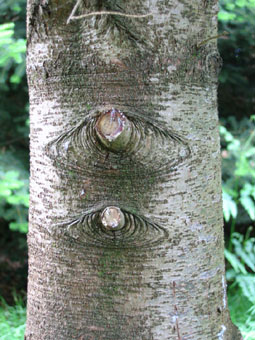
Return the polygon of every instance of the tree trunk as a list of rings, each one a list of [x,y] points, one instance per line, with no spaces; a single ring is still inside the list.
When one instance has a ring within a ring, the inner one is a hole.
[[[26,340],[93,340],[141,340],[203,340],[208,339],[231,340],[242,338],[230,322],[227,306],[225,274],[224,270],[220,159],[217,108],[217,78],[220,62],[215,39],[207,40],[217,34],[217,1],[197,0],[190,1],[176,0],[92,0],[86,1],[28,0],[28,46],[27,69],[30,98],[31,126],[31,166],[29,252],[28,315],[26,334]],[[107,13],[76,17],[98,11],[121,12],[121,16]]]

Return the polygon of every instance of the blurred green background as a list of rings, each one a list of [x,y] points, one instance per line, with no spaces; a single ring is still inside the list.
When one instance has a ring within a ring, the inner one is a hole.
[[[225,253],[227,273],[229,306],[233,322],[239,327],[245,340],[255,340],[255,234],[254,230],[255,218],[255,53],[255,0],[220,0],[219,25],[219,32],[228,31],[228,35],[222,37],[218,42],[219,49],[224,62],[223,68],[219,78],[219,100],[220,130],[222,149],[222,173],[223,207],[225,226]],[[29,124],[28,113],[28,92],[25,71],[25,53],[26,49],[25,30],[25,0],[0,0],[0,125],[2,129],[0,135],[0,340],[20,340],[24,338],[25,322],[25,308],[27,265],[27,255],[26,236],[27,228],[29,160],[28,147]]]

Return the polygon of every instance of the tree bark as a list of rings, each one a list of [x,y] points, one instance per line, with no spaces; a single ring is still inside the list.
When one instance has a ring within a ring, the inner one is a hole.
[[[231,340],[242,338],[229,319],[227,304],[223,249],[223,230],[219,141],[217,109],[217,78],[220,65],[216,40],[206,40],[217,33],[217,1],[110,0],[73,1],[28,0],[28,45],[27,68],[30,98],[31,128],[31,163],[29,253],[28,313],[26,340],[112,339],[177,340]],[[75,17],[97,11],[107,11],[146,16],[127,17],[114,14],[92,15],[80,18]]]

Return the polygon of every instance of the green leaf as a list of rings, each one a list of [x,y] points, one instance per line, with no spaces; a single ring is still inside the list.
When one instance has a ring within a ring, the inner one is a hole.
[[[228,193],[223,189],[223,194],[222,192],[223,202],[223,211],[224,217],[227,222],[230,220],[230,217],[236,218],[237,214],[237,205],[236,203]]]
[[[9,197],[11,194],[12,193],[11,190],[3,187],[2,188],[0,184],[0,196],[5,197]]]
[[[230,311],[232,321],[238,326],[241,331],[244,340],[254,340],[255,330],[255,320],[252,308],[253,304],[244,296],[242,291],[236,283],[235,287],[229,287],[228,292],[228,303]]]
[[[242,264],[246,266],[255,273],[255,238],[248,238],[247,240],[247,237],[251,231],[251,228],[249,232],[248,230],[248,235],[245,236],[236,232],[232,234],[232,236],[231,241],[234,247],[234,255],[237,257],[238,261],[242,261]]]
[[[234,10],[236,6],[235,5],[235,4],[231,2],[232,3],[226,3],[226,7],[228,11],[230,11]]]
[[[2,196],[0,194],[0,217],[12,223],[11,226],[12,230],[17,230],[21,232],[26,232],[27,228],[27,220],[29,200],[28,187],[28,171],[24,169],[24,166],[22,161],[18,159],[18,155],[14,154],[10,152],[0,153],[0,192],[6,195]]]
[[[232,134],[225,128],[227,127],[221,126],[220,127],[220,133],[224,138],[227,142],[230,142],[234,140],[234,138]]]
[[[237,176],[243,177],[249,175],[250,175],[251,171],[250,163],[248,159],[246,158],[244,154],[241,154],[240,157],[236,163],[236,167],[235,174]]]
[[[250,196],[241,196],[240,201],[242,205],[248,214],[252,221],[253,220],[254,222],[255,218],[255,206],[254,202]]]
[[[237,257],[237,256],[230,252],[226,249],[225,248],[224,253],[226,258],[233,268],[236,273],[248,274],[247,273],[247,272],[244,265],[243,265]]]
[[[243,294],[251,303],[255,304],[255,275],[249,274],[247,275],[238,275],[236,279],[237,282],[241,289]]]
[[[6,24],[0,25],[0,69],[1,67],[0,74],[0,82],[3,83],[8,79],[9,75],[9,71],[14,67],[14,74],[11,75],[11,83],[19,83],[21,80],[21,75],[24,75],[25,59],[26,43],[25,39],[16,39],[14,35],[15,26],[14,23],[8,23]],[[21,69],[14,66],[22,64]]]
[[[223,10],[221,10],[218,15],[219,22],[220,21],[230,21],[235,19],[236,18],[236,14],[227,12]]]
[[[255,155],[255,147],[251,147],[245,152],[245,156],[248,158]]]
[[[26,222],[19,223],[17,222],[11,222],[9,226],[12,231],[18,231],[22,233],[27,233],[28,229],[28,223]]]
[[[245,0],[236,0],[235,2],[238,7],[243,7],[247,5],[247,1]]]
[[[7,198],[6,201],[10,204],[15,205],[19,205],[21,204],[27,207],[29,207],[29,195],[25,194],[25,195],[16,194],[14,195],[13,195]]]

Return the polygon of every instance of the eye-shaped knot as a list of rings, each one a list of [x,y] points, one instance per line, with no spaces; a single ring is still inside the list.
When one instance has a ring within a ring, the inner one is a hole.
[[[105,112],[92,116],[88,117],[76,127],[64,133],[59,137],[47,145],[46,150],[49,157],[54,160],[55,165],[77,172],[82,176],[114,176],[122,174],[126,174],[135,178],[148,178],[148,176],[158,177],[167,175],[182,162],[190,156],[190,148],[185,140],[172,130],[161,127],[155,122],[146,119],[142,119],[140,115],[132,114],[125,114],[116,109],[112,109]]]
[[[110,205],[102,208],[93,209],[84,213],[79,217],[73,220],[55,225],[54,231],[72,239],[76,242],[85,246],[92,246],[112,248],[129,248],[152,247],[168,239],[168,234],[166,230],[158,224],[143,216],[131,212],[119,207]]]

